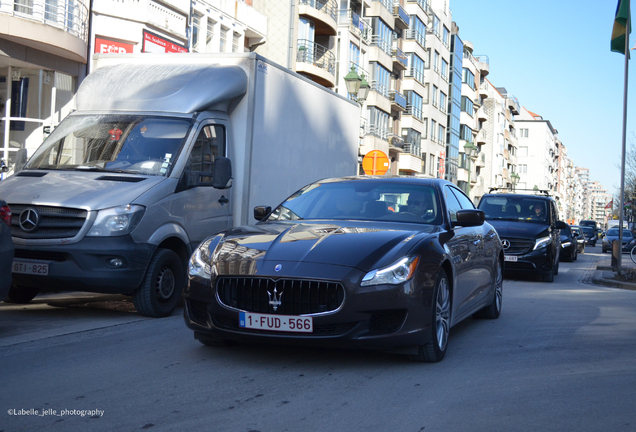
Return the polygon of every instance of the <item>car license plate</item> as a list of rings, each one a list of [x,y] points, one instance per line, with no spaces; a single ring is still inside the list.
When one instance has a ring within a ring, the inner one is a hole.
[[[517,262],[517,256],[508,255],[504,255],[504,261],[515,262]]]
[[[264,314],[241,312],[239,318],[239,326],[242,328],[286,332],[294,332],[309,333],[313,332],[313,321],[312,317],[306,317],[283,315]]]
[[[12,272],[15,273],[24,274],[41,275],[46,276],[49,272],[49,267],[48,263],[38,263],[15,260],[13,261]]]

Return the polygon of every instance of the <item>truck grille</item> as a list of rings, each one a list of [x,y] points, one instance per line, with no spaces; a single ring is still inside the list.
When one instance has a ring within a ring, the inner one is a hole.
[[[233,277],[219,277],[216,286],[219,299],[226,306],[254,313],[272,313],[296,315],[321,313],[333,311],[339,308],[344,300],[344,287],[339,283],[310,280],[282,279],[275,280],[267,278]]]
[[[533,247],[535,243],[533,240],[523,239],[508,238],[508,239],[502,239],[502,241],[507,240],[510,242],[510,247],[504,250],[504,253],[510,255],[520,255],[525,254],[531,252]]]
[[[68,238],[76,236],[85,223],[88,212],[80,209],[46,206],[35,206],[16,204],[9,204],[13,214],[11,229],[12,236],[17,238],[32,239],[45,239]],[[28,218],[30,222],[26,220],[27,213],[23,216],[24,211],[31,211]]]

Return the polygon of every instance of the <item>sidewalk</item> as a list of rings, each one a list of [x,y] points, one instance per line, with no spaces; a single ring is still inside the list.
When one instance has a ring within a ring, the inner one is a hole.
[[[597,264],[597,267],[592,278],[594,284],[623,289],[636,290],[636,281],[630,282],[618,280],[616,279],[616,275],[611,266],[611,254],[604,254],[602,258],[600,258]],[[623,269],[636,269],[636,264],[632,262],[629,254],[622,254],[622,265]]]

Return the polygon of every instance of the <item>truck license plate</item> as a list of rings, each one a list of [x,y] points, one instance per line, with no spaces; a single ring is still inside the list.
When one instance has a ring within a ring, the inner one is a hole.
[[[283,315],[264,314],[240,312],[239,321],[239,327],[244,328],[262,330],[286,332],[294,332],[309,333],[313,332],[313,321],[312,317],[306,317]]]
[[[13,261],[12,272],[15,273],[24,274],[41,275],[46,276],[49,272],[49,267],[48,263],[37,263],[15,260]]]
[[[517,262],[517,256],[509,255],[504,255],[504,261],[515,262]]]

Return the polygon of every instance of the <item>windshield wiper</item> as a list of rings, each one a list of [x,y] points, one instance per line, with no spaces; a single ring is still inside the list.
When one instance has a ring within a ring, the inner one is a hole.
[[[75,167],[75,170],[82,171],[98,171],[101,169],[97,166],[93,165],[82,165]]]

